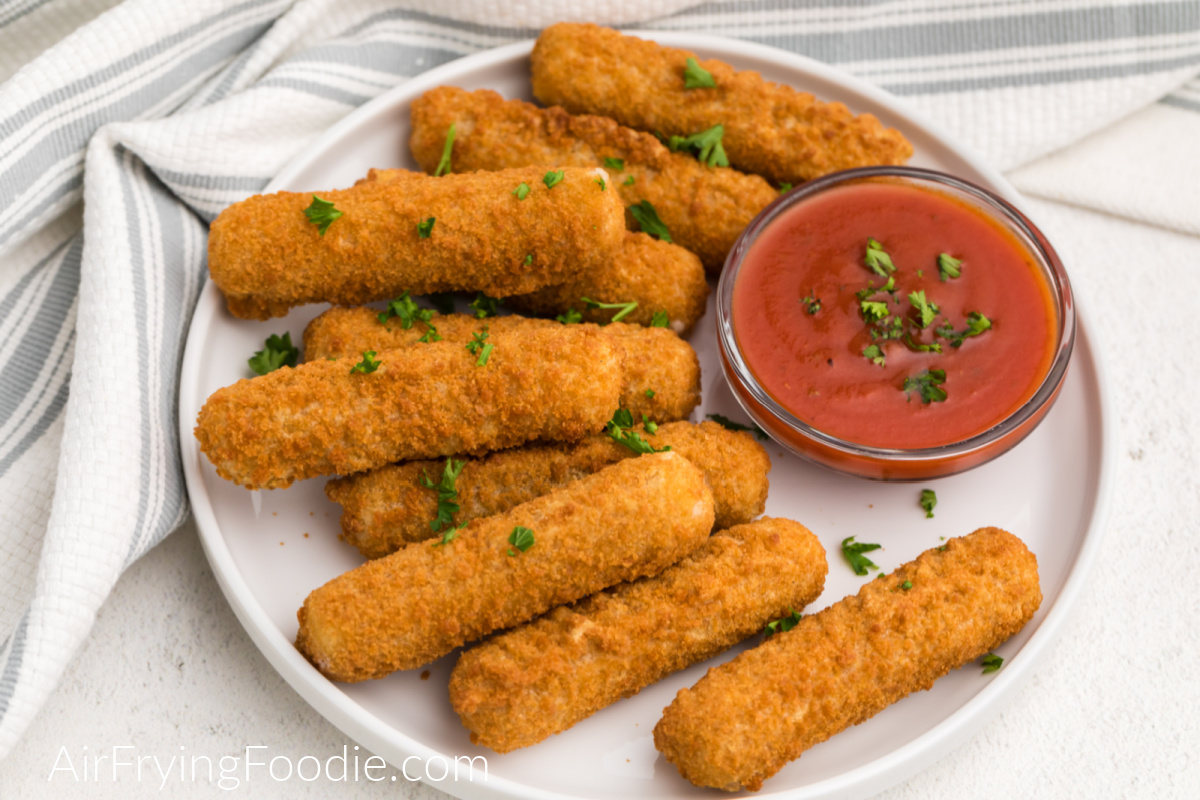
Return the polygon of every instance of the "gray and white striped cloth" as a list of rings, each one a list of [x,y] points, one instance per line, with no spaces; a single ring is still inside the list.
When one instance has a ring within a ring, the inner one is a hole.
[[[1200,234],[1199,96],[1200,74],[1200,3],[1145,0],[833,0],[694,3],[659,0],[651,20],[642,2],[382,0],[0,0],[0,314],[0,759],[11,749],[54,687],[122,571],[179,525],[188,513],[175,420],[181,354],[192,308],[205,278],[206,225],[225,206],[257,191],[314,137],[361,103],[425,69],[486,48],[535,36],[540,27],[559,19],[715,33],[761,42],[817,58],[889,89],[1009,174],[1026,191]],[[1106,148],[1119,154],[1108,171],[1080,170]]]

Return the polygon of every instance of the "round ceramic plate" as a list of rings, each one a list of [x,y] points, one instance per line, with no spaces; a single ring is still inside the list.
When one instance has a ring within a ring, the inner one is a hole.
[[[339,508],[324,497],[322,478],[277,491],[249,492],[217,477],[191,434],[198,411],[210,392],[250,375],[245,362],[269,334],[290,331],[294,342],[323,306],[302,307],[283,318],[261,323],[233,319],[212,283],[207,284],[194,315],[182,371],[180,422],[187,484],[203,543],[218,581],[241,622],[274,667],[310,704],[353,739],[399,768],[407,757],[486,756],[487,771],[437,783],[438,788],[463,797],[660,798],[714,796],[687,783],[654,749],[650,732],[677,691],[696,682],[711,665],[732,658],[741,648],[672,676],[538,745],[502,756],[472,745],[448,702],[446,686],[457,652],[430,665],[425,681],[419,669],[356,685],[330,683],[293,649],[298,607],[310,591],[363,561],[354,549],[338,540]],[[840,555],[840,542],[849,535],[884,546],[871,557],[887,571],[949,538],[992,524],[1018,534],[1038,557],[1044,602],[1031,624],[997,650],[1006,666],[987,676],[973,663],[811,750],[770,779],[758,796],[863,798],[907,778],[965,740],[1003,706],[1046,654],[1061,629],[1098,549],[1112,462],[1113,426],[1099,354],[1083,320],[1069,374],[1057,404],[1041,426],[1013,451],[976,471],[919,485],[881,484],[834,474],[784,454],[781,447],[767,443],[773,464],[767,514],[800,520],[819,536],[831,560],[825,592],[807,611],[815,611],[857,591],[868,578],[856,577]],[[416,167],[408,155],[409,103],[438,84],[494,89],[508,97],[530,99],[528,41],[467,57],[414,78],[345,117],[276,178],[268,190],[312,191],[349,186],[373,167]],[[671,46],[683,47],[875,116],[906,134],[916,149],[911,164],[943,170],[990,188],[1020,205],[1020,198],[1000,176],[884,94],[814,61],[767,47],[701,35],[641,33]],[[692,419],[716,412],[745,421],[719,370],[712,308],[691,337],[703,368],[703,403]],[[917,503],[920,488],[937,490],[936,518],[927,519]]]

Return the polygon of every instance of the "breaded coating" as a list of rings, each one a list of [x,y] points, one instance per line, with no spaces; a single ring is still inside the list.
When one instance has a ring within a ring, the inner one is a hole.
[[[557,321],[525,318],[516,315],[500,316],[479,320],[470,314],[435,315],[430,321],[444,341],[466,343],[472,340],[473,333],[485,329],[494,332],[528,330],[561,331],[568,327],[590,329],[610,338],[617,349],[621,361],[622,377],[619,382],[619,405],[630,410],[636,421],[644,414],[652,421],[665,422],[686,418],[700,401],[700,369],[697,356],[689,344],[669,330],[617,323],[602,327],[590,324],[565,326]],[[426,323],[416,322],[406,330],[397,317],[380,324],[375,310],[359,307],[330,309],[312,320],[304,332],[305,357],[308,362],[343,356],[357,357],[368,348],[379,351],[425,344],[418,341],[427,331]],[[653,390],[653,397],[646,396],[647,390]]]
[[[584,167],[605,166],[605,159],[622,159],[623,169],[609,168],[610,186],[617,188],[626,207],[649,200],[670,232],[673,242],[695,253],[711,273],[719,272],[733,243],[756,214],[779,195],[763,178],[730,169],[712,169],[684,152],[672,152],[652,135],[625,128],[609,117],[570,113],[559,107],[544,109],[519,100],[506,100],[491,90],[468,91],[453,87],[437,87],[413,102],[411,150],[418,164],[428,172],[434,171],[441,157],[447,130],[452,123],[457,127],[451,160],[456,170],[498,169],[529,165],[557,164]]]
[[[536,743],[565,730],[599,710],[679,670],[716,655],[816,599],[822,592],[827,569],[825,553],[817,538],[798,522],[768,518],[716,534],[682,561],[658,575],[614,587],[493,638],[462,654],[450,677],[449,698],[473,742],[503,753]]]
[[[232,315],[258,319],[284,315],[292,306],[321,301],[346,305],[391,298],[408,289],[418,294],[457,290],[481,290],[498,297],[526,293],[569,279],[574,272],[609,262],[624,243],[624,209],[614,193],[602,191],[597,179],[608,177],[602,170],[565,168],[563,179],[550,189],[542,182],[547,169],[532,167],[499,172],[415,178],[402,184],[364,182],[351,188],[317,193],[342,213],[323,233],[304,213],[315,197],[311,192],[258,195],[226,208],[211,225],[208,255],[210,276],[226,297]],[[523,182],[531,188],[523,201],[512,193]],[[434,222],[424,238],[419,226]]]
[[[213,392],[199,412],[195,434],[203,451],[221,477],[251,489],[287,487],[292,481],[325,474],[346,474],[402,460],[503,449],[536,440],[571,441],[599,432],[611,417],[619,397],[623,364],[610,336],[577,325],[566,331],[543,328],[491,332],[486,342],[493,346],[485,365],[460,342],[445,341],[377,352],[378,368],[367,374],[353,371],[351,359],[309,362],[236,383]]]
[[[458,512],[452,517],[455,524],[500,513],[634,455],[634,451],[602,433],[576,444],[529,445],[488,455],[481,459],[467,459],[456,481]],[[381,558],[409,543],[438,537],[429,524],[438,513],[438,493],[420,484],[423,475],[437,483],[446,465],[442,460],[421,460],[387,466],[329,481],[325,490],[330,500],[342,505],[341,536],[368,558]],[[639,426],[635,429],[655,448],[668,447],[701,469],[709,483],[714,499],[715,529],[721,529],[748,522],[763,512],[768,490],[769,455],[749,433],[731,431],[708,421],[697,424],[677,422],[660,425],[653,436]]]
[[[570,602],[620,582],[660,572],[701,545],[710,533],[713,518],[712,497],[700,470],[678,454],[662,453],[624,461],[496,516],[475,520],[447,544],[420,542],[350,571],[310,593],[299,613],[298,649],[329,679],[357,682],[424,665],[468,641],[529,620],[558,605]],[[509,540],[519,526],[532,531],[532,544],[522,551]]]
[[[1041,604],[1036,558],[1017,537],[997,528],[982,528],[967,536],[953,539],[863,586],[860,592],[800,621],[794,628],[710,671],[691,688],[680,691],[653,731],[656,748],[692,783],[731,791],[760,789],[764,780],[809,748],[870,717],[914,691],[931,688],[936,679],[986,653],[1019,631]]]
[[[606,115],[631,128],[687,137],[719,124],[724,126],[723,147],[732,166],[765,177],[774,184],[797,183],[850,167],[902,164],[913,154],[912,146],[899,131],[884,127],[872,114],[853,115],[842,103],[822,103],[810,94],[764,80],[758,72],[738,71],[717,59],[700,60],[698,64],[712,75],[716,88],[685,88],[686,60],[696,55],[591,24],[560,23],[543,30],[531,54],[533,93],[542,104],[563,106],[569,113]]]
[[[505,300],[513,309],[554,317],[574,307],[587,321],[600,322],[609,320],[617,311],[610,309],[588,309],[582,297],[601,303],[637,303],[637,307],[622,319],[627,323],[647,326],[652,324],[656,312],[665,312],[671,329],[686,335],[705,312],[709,290],[704,268],[693,253],[681,247],[655,239],[647,234],[627,231],[622,245],[613,259],[574,272],[565,283],[555,284],[533,293],[511,296]],[[402,169],[384,170],[372,169],[360,183],[379,182],[398,182],[421,174]]]

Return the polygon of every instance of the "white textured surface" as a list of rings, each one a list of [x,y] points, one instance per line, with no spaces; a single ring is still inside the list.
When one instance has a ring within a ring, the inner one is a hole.
[[[1200,239],[1062,205],[1031,199],[1029,205],[1065,257],[1106,347],[1121,432],[1117,494],[1100,559],[1068,630],[1046,664],[1001,715],[951,755],[882,797],[892,799],[953,800],[1002,797],[1074,798],[1085,797],[1192,798],[1200,795],[1195,746],[1200,740],[1200,631],[1200,595],[1195,588],[1200,568],[1200,478],[1196,453],[1200,445],[1199,378],[1186,332],[1186,308],[1167,304],[1173,298],[1200,298]],[[149,770],[140,784],[126,768],[123,779],[73,783],[63,770],[47,781],[63,746],[72,756],[132,743],[136,753],[169,757],[182,745],[190,753],[219,757],[259,743],[295,761],[309,753],[323,760],[353,746],[292,692],[253,647],[220,594],[189,523],[124,574],[60,687],[2,767],[0,798],[100,798],[249,796],[267,798],[371,796],[442,797],[438,790],[400,779],[384,785],[263,780],[225,792],[206,782],[171,781],[162,791]]]

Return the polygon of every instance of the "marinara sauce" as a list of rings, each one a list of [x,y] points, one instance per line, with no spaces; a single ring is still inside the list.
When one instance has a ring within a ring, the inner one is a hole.
[[[874,181],[835,186],[783,212],[762,231],[744,258],[733,289],[731,319],[739,350],[760,386],[782,406],[810,426],[845,441],[877,448],[919,449],[959,442],[981,433],[1008,417],[1035,394],[1054,360],[1058,342],[1054,295],[1032,254],[1011,233],[968,204],[937,191],[900,182]],[[870,239],[889,257],[894,269],[879,275],[865,264]],[[924,292],[925,301],[938,307],[932,319],[923,327],[919,304],[909,298],[912,292]],[[943,276],[938,264],[941,253],[958,261],[958,277]],[[991,326],[968,337],[972,312]],[[864,315],[863,301],[887,304]],[[894,291],[880,290],[891,277]],[[942,351],[921,351],[922,344]]]

